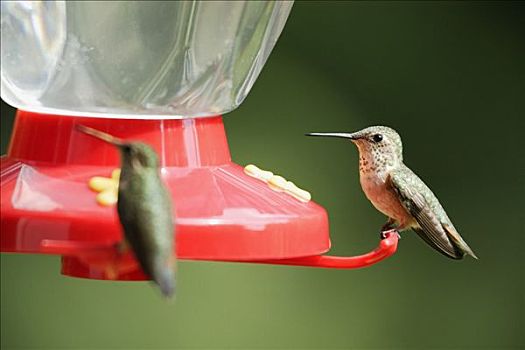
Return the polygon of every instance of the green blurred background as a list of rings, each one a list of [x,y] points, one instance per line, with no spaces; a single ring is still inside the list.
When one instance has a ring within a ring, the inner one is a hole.
[[[377,245],[378,230],[385,220],[365,198],[359,186],[356,148],[340,139],[313,139],[302,136],[308,131],[352,131],[375,123],[395,127],[404,139],[406,161],[435,191],[462,235],[481,258],[454,262],[433,251],[411,232],[404,233],[397,255],[369,269],[343,271],[275,266],[197,262],[180,262],[177,298],[174,303],[164,303],[147,283],[113,283],[61,277],[58,257],[1,255],[1,348],[322,348],[458,348],[524,348],[524,187],[523,117],[525,113],[525,7],[519,3],[420,2],[297,2],[277,46],[244,105],[225,118],[233,159],[240,164],[255,163],[266,169],[275,170],[312,192],[314,199],[329,211],[334,254],[358,254]],[[6,152],[14,111],[2,103],[2,153]]]

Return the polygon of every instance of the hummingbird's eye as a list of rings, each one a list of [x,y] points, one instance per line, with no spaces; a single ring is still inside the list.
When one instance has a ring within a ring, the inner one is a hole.
[[[125,143],[122,147],[122,148],[124,151],[124,152],[129,154],[130,152],[131,154],[132,148],[130,145],[126,144]]]
[[[373,135],[373,141],[377,143],[382,141],[383,140],[383,136],[380,134],[377,134]]]

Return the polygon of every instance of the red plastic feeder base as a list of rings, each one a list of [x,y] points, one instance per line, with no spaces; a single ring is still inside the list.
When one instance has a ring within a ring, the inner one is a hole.
[[[105,207],[96,203],[95,193],[86,186],[92,176],[109,176],[114,169],[119,167],[119,153],[114,147],[77,131],[76,124],[88,126],[127,140],[139,140],[149,144],[158,152],[162,177],[172,194],[176,224],[176,252],[178,259],[252,262],[338,268],[352,268],[368,266],[393,254],[397,246],[397,235],[393,234],[381,241],[377,249],[365,255],[354,257],[338,257],[322,256],[330,247],[327,216],[325,210],[313,202],[304,203],[286,194],[270,189],[266,183],[245,174],[243,168],[232,163],[221,117],[174,120],[148,120],[75,117],[48,115],[18,111],[8,155],[1,160],[1,221],[0,248],[2,252],[62,254],[62,273],[71,276],[99,279],[140,280],[145,278],[132,256],[119,253],[115,245],[123,240],[115,206]]]

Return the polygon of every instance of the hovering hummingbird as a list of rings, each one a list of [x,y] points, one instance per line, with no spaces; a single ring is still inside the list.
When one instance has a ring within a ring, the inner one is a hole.
[[[143,143],[137,142],[127,142],[105,133],[79,124],[78,129],[83,132],[118,147],[121,155],[121,170],[118,193],[117,209],[120,221],[124,231],[124,235],[145,274],[153,280],[159,287],[164,296],[169,297],[173,295],[175,286],[174,265],[175,261],[174,250],[174,226],[172,218],[172,210],[170,197],[159,175],[157,155],[151,147]]]
[[[398,231],[412,229],[432,247],[449,258],[456,259],[461,259],[467,254],[477,259],[476,255],[458,233],[435,195],[417,175],[403,163],[402,146],[401,138],[395,130],[384,126],[374,126],[352,133],[310,133],[306,136],[317,136],[338,137],[351,140],[358,148],[360,156],[359,162],[360,180],[361,186],[367,197],[377,209],[389,218],[387,222],[382,228],[382,238],[383,232],[394,229]]]

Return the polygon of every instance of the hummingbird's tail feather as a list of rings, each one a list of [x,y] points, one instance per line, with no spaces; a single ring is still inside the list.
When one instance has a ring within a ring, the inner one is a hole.
[[[449,238],[455,246],[459,249],[465,254],[467,254],[476,259],[479,259],[476,255],[468,245],[454,228],[449,226],[450,225],[443,224],[443,227]]]
[[[174,295],[175,291],[175,275],[173,269],[168,267],[163,267],[165,268],[160,269],[155,273],[153,274],[152,278],[154,282],[158,285],[160,290],[164,297],[170,298]]]
[[[412,228],[426,243],[442,254],[452,259],[458,260],[463,259],[464,255],[469,255],[478,260],[478,258],[471,249],[456,231],[446,225],[442,225],[446,235],[446,238],[440,237],[433,235],[421,228]]]

